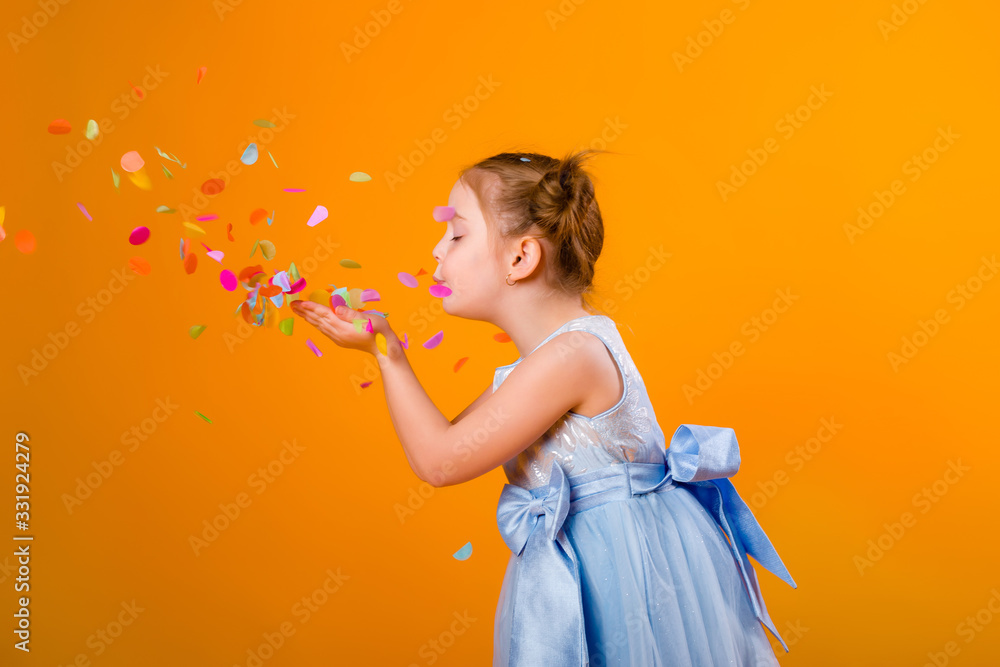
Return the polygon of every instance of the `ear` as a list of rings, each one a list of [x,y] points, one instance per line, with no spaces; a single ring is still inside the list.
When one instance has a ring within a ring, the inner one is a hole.
[[[528,278],[539,267],[542,260],[542,245],[537,237],[526,236],[521,238],[518,244],[514,249],[514,253],[509,266],[512,280]]]

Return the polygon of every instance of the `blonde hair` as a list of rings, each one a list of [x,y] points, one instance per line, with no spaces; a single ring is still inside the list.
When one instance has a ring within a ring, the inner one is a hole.
[[[603,248],[604,228],[592,177],[583,168],[583,163],[594,154],[610,151],[591,149],[570,152],[561,160],[535,153],[501,153],[461,169],[459,178],[475,193],[490,232],[490,247],[496,253],[503,240],[529,235],[548,240],[554,251],[551,263],[556,282],[553,287],[567,294],[581,295],[591,309],[603,312],[588,300],[592,296],[596,262]]]

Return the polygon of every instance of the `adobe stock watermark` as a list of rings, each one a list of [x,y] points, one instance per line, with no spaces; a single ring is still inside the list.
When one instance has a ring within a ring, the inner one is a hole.
[[[791,472],[799,472],[820,453],[824,445],[830,442],[843,428],[843,424],[838,423],[835,416],[820,418],[820,425],[813,436],[806,439],[803,444],[797,445],[786,453],[784,460],[791,468]],[[778,468],[772,475],[770,479],[757,482],[757,490],[750,495],[749,504],[756,510],[763,508],[778,492],[779,488],[788,484],[790,480],[789,472],[782,468]]]
[[[893,4],[888,20],[881,18],[877,21],[876,26],[879,30],[884,42],[887,42],[891,33],[896,32],[904,25],[908,22],[909,18],[915,14],[928,0],[903,0],[902,5]]]
[[[348,581],[351,577],[342,573],[339,566],[335,572],[328,567],[324,572],[326,576],[322,583],[307,595],[303,596],[291,606],[290,615],[299,622],[300,626],[305,624],[330,601],[331,597],[341,590],[345,581]],[[277,653],[298,630],[292,620],[285,620],[279,624],[276,630],[261,633],[262,641],[246,649],[243,663],[234,663],[234,667],[260,667]]]
[[[123,601],[119,603],[121,610],[116,612],[111,620],[99,627],[86,637],[85,644],[87,648],[91,649],[90,653],[82,651],[78,653],[67,663],[67,667],[90,667],[92,658],[101,656],[112,647],[115,642],[125,633],[126,628],[131,627],[145,608],[139,606],[136,600],[132,598],[131,602]],[[62,667],[61,663],[56,667]]]
[[[195,556],[200,556],[203,551],[220,537],[221,533],[227,530],[243,513],[252,503],[252,497],[245,491],[240,491],[232,501],[218,503],[219,512],[209,519],[203,519],[200,534],[191,533],[188,537],[188,542]],[[258,496],[264,493],[289,466],[294,463],[306,448],[297,444],[297,439],[293,438],[291,442],[285,440],[279,454],[264,467],[260,467],[247,477],[247,486],[254,490]]]
[[[428,136],[414,139],[415,148],[407,153],[398,155],[397,170],[384,172],[384,178],[390,192],[394,192],[395,188],[415,173],[416,168],[426,163],[440,145],[446,142],[450,137],[443,127],[435,127]],[[457,131],[480,107],[482,103],[489,99],[503,83],[493,80],[493,74],[478,76],[478,84],[471,93],[445,110],[441,118],[451,131]]]
[[[21,48],[37,35],[59,12],[62,6],[68,5],[69,0],[38,0],[37,4],[41,11],[34,12],[30,15],[21,16],[21,23],[17,32],[9,31],[7,36],[14,53],[18,54]]]
[[[889,189],[882,191],[877,190],[873,191],[874,200],[863,206],[857,208],[858,215],[855,224],[845,222],[843,229],[850,243],[854,245],[856,237],[865,233],[894,204],[898,197],[906,193],[906,186],[902,179],[896,179],[891,182]],[[949,125],[946,131],[943,127],[937,128],[937,137],[919,155],[915,154],[902,163],[901,168],[904,175],[908,175],[911,182],[916,182],[931,166],[937,162],[941,154],[947,151],[961,135],[955,134]]]
[[[500,430],[510,417],[503,408],[499,410],[491,409],[488,418],[483,425],[452,444],[447,458],[443,459],[434,469],[423,473],[420,484],[407,490],[407,498],[402,502],[393,503],[393,510],[401,525],[423,508],[428,500],[436,493],[436,489],[451,485],[447,477],[456,471],[456,460],[467,461],[479,450],[492,434]]]
[[[714,361],[709,363],[705,369],[700,368],[696,369],[696,379],[693,385],[686,383],[681,387],[689,405],[693,404],[695,397],[701,397],[734,363],[736,358],[747,352],[742,339],[735,339],[721,352],[713,352]],[[786,313],[794,302],[801,298],[791,293],[791,288],[776,289],[777,297],[773,300],[772,305],[762,310],[760,314],[752,316],[741,325],[740,331],[747,339],[748,345],[757,342],[764,332],[769,331],[777,321],[780,315]]]
[[[207,177],[199,181],[192,189],[193,196],[190,203],[182,203],[176,208],[184,220],[195,220],[200,213],[210,205],[212,199],[222,193],[207,195],[201,191],[202,182],[209,179],[221,179],[224,183],[224,190],[229,187],[233,178],[242,173],[245,166],[240,159],[235,158],[228,161],[223,170],[219,172],[211,171]],[[274,140],[276,134],[281,132],[289,126],[291,120],[295,119],[296,115],[288,112],[287,108],[283,107],[280,111],[276,108],[271,108],[274,113],[268,120],[275,126],[271,128],[260,128],[255,134],[247,136],[245,140],[238,144],[233,154],[242,155],[249,143],[256,143],[259,149],[269,144]]]
[[[38,377],[81,332],[81,324],[71,318],[61,328],[47,334],[48,341],[41,344],[41,350],[34,348],[30,351],[30,359],[25,363],[20,363],[17,367],[17,372],[24,386],[28,386],[31,379]],[[116,296],[122,293],[137,276],[126,264],[121,270],[113,270],[106,287],[100,289],[93,295],[80,302],[75,311],[83,320],[83,325],[89,324],[115,300]]]
[[[897,351],[893,349],[887,353],[887,359],[893,371],[897,373],[902,366],[911,362],[915,357],[940,331],[942,326],[952,320],[946,307],[938,307],[931,318],[918,320],[916,329],[910,335],[904,334],[901,338],[901,344]],[[994,253],[990,258],[982,255],[980,265],[975,273],[964,281],[955,285],[946,295],[945,302],[953,305],[956,312],[965,307],[1000,270],[1000,266]]]
[[[111,451],[106,459],[92,461],[90,467],[94,469],[84,476],[75,478],[76,485],[71,493],[63,493],[61,499],[67,511],[70,515],[88,499],[108,480],[125,461],[125,456],[120,450],[116,449]],[[132,426],[120,435],[120,442],[128,447],[127,452],[133,452],[152,437],[159,428],[181,405],[176,404],[168,397],[156,399],[155,406],[147,417],[143,418],[138,425]]]
[[[584,4],[585,0],[561,0],[558,4],[545,10],[544,16],[551,30],[555,31],[560,23],[564,23],[576,10],[580,6]]]
[[[989,590],[989,596],[983,606],[978,609],[973,615],[967,615],[955,627],[955,634],[962,638],[965,644],[969,644],[974,640],[989,626],[996,616],[1000,616],[1000,591],[996,586]],[[961,648],[956,640],[948,640],[941,649],[927,652],[927,659],[922,667],[944,667],[950,663],[951,659],[959,655]]]
[[[393,21],[395,16],[399,15],[405,8],[401,0],[389,0],[383,8],[368,10],[372,18],[361,25],[355,25],[351,42],[341,40],[339,47],[346,63],[350,64],[352,60],[361,54]]]
[[[683,73],[684,67],[690,65],[723,34],[726,26],[732,24],[736,19],[736,15],[732,10],[725,8],[720,13],[718,18],[703,20],[702,24],[705,28],[693,36],[687,36],[687,45],[683,52],[673,51],[673,60],[679,72]],[[750,5],[750,0],[730,0],[744,12]]]
[[[885,530],[876,537],[866,541],[867,548],[862,555],[854,555],[853,562],[860,576],[864,576],[865,570],[872,567],[886,555],[903,538],[907,531],[916,525],[918,517],[908,510],[900,515],[898,520],[891,523],[882,522]],[[972,468],[962,464],[961,458],[946,461],[947,466],[942,476],[913,495],[911,501],[914,508],[919,510],[920,514],[927,514],[948,493],[952,486],[957,484]]]
[[[467,609],[460,614],[457,610],[451,614],[454,619],[450,621],[447,629],[443,630],[436,636],[421,645],[417,651],[418,656],[424,660],[421,664],[411,662],[407,667],[420,667],[420,665],[433,665],[453,646],[457,643],[459,637],[466,633],[471,625],[477,621],[477,617],[472,617]]]
[[[750,148],[745,151],[749,157],[738,165],[732,164],[728,180],[717,180],[716,187],[724,203],[742,187],[747,183],[747,179],[755,174],[768,161],[770,156],[780,149],[779,141],[772,136],[764,140],[762,148]],[[811,93],[804,104],[800,105],[792,112],[787,113],[774,124],[775,129],[787,141],[813,117],[813,112],[820,110],[833,94],[825,89],[825,84],[820,84],[818,89],[815,85],[810,86]]]
[[[99,129],[97,136],[92,140],[85,137],[72,144],[66,146],[64,161],[51,161],[51,166],[58,182],[62,182],[64,178],[82,164],[85,158],[92,154],[103,142],[106,136],[115,132],[118,127],[110,116],[106,116],[97,122]],[[158,64],[155,68],[147,66],[141,84],[120,95],[111,102],[110,111],[116,114],[119,121],[124,121],[139,104],[148,98],[148,92],[157,89],[170,72],[162,72]]]
[[[334,255],[333,250],[340,248],[341,244],[332,241],[328,233],[325,237],[316,237],[316,244],[310,254],[299,262],[294,262],[297,267],[301,266],[300,276],[307,278],[307,286],[314,271],[325,264]],[[238,346],[245,342],[257,331],[264,327],[248,324],[239,312],[234,316],[238,323],[234,332],[224,332],[223,341],[231,355],[236,350]],[[284,294],[282,307],[286,306],[296,295],[290,295]],[[258,299],[268,298],[258,294]],[[274,307],[272,301],[268,307]]]

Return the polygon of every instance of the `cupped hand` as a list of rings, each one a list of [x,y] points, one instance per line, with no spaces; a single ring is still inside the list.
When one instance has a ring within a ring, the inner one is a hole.
[[[289,303],[292,311],[314,326],[322,333],[341,347],[360,350],[374,355],[377,351],[376,334],[381,333],[387,337],[388,324],[385,319],[377,315],[364,314],[345,306],[340,306],[335,310],[309,300],[294,300]],[[364,325],[359,332],[352,321],[356,319],[362,320],[363,326],[369,318],[372,322],[374,332],[366,332]]]

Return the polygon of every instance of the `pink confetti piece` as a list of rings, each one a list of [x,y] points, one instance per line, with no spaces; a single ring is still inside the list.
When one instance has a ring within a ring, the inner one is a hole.
[[[121,167],[125,172],[133,173],[144,167],[144,161],[137,151],[127,151],[122,157],[120,161]]]
[[[317,205],[314,210],[309,219],[306,225],[311,227],[316,225],[328,218],[328,211],[326,207],[321,205]]]
[[[330,298],[330,306],[332,310],[339,306],[347,306],[346,301],[341,294],[332,294]]]
[[[374,331],[372,323],[370,318],[367,318],[367,323],[365,327],[365,331],[369,333],[373,333]]]
[[[205,243],[204,242],[200,242],[206,250],[206,251],[210,251],[213,249]]]
[[[445,297],[451,294],[453,292],[447,286],[435,284],[429,287],[429,291],[432,296],[439,297]]]
[[[370,302],[375,301],[380,301],[380,295],[376,290],[372,289],[364,289],[361,294],[360,299],[362,303]]]
[[[283,188],[283,191],[288,192],[295,193],[302,192],[306,192],[306,190],[304,189],[292,188]]]
[[[366,388],[371,385],[373,381],[368,381],[360,384],[361,389],[362,388]]]
[[[224,256],[224,252],[220,250],[216,250],[205,253],[210,257],[220,263],[221,263]]]
[[[301,278],[296,281],[286,293],[290,294],[294,294],[299,292],[303,290],[306,286],[306,282],[305,278]]]
[[[323,353],[317,347],[310,339],[307,339],[306,342],[310,349],[315,353],[317,357],[322,357]]]
[[[435,206],[433,212],[433,217],[435,221],[444,222],[451,220],[454,216],[456,212],[454,208],[450,206]]]
[[[220,274],[220,280],[223,287],[228,291],[234,291],[239,283],[237,277],[231,270],[225,269]]]
[[[198,221],[207,221],[214,220],[218,218],[218,214],[208,214],[199,216],[195,219]]]
[[[133,245],[140,245],[146,242],[150,236],[150,231],[147,227],[141,226],[133,229],[129,237],[129,242]]]
[[[426,349],[432,349],[438,346],[443,338],[443,331],[440,331],[434,335],[426,341],[423,345]]]
[[[418,281],[416,277],[409,273],[400,271],[397,275],[397,277],[401,283],[408,287],[413,288],[418,287]]]
[[[403,348],[404,349],[408,349],[408,336],[404,331],[404,338],[402,342],[400,343]]]
[[[81,211],[89,221],[92,221],[92,217],[88,212],[86,208],[82,202],[77,202],[77,205]]]

